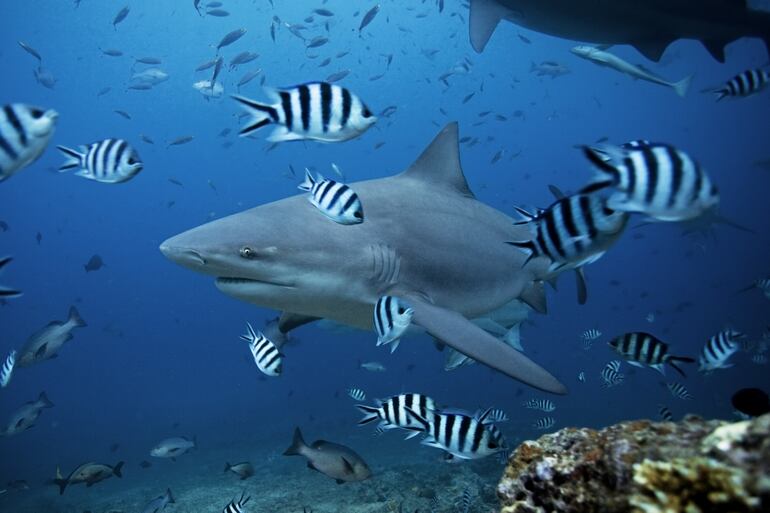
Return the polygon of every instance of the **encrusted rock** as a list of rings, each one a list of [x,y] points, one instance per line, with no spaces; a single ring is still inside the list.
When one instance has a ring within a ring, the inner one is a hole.
[[[770,512],[770,414],[756,419],[732,424],[721,421],[706,421],[692,415],[677,423],[668,422],[656,423],[645,420],[620,423],[601,430],[569,428],[521,444],[511,456],[504,475],[497,489],[504,513],[572,513],[595,512],[673,513]]]

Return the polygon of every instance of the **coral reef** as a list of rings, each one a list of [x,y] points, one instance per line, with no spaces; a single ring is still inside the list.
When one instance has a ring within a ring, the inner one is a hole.
[[[497,490],[502,506],[501,513],[581,513],[588,512],[679,513],[770,512],[770,414],[749,421],[730,423],[689,416],[677,423],[641,420],[621,423],[601,430],[569,428],[522,443],[512,455]]]

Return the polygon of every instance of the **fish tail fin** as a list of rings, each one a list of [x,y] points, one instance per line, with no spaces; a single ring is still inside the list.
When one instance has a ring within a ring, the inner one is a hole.
[[[44,391],[39,394],[38,401],[42,403],[44,408],[50,408],[54,407],[54,403],[51,402],[48,398],[45,392]]]
[[[582,194],[588,194],[616,184],[620,181],[620,170],[612,163],[618,159],[622,158],[623,154],[622,149],[610,146],[599,148],[584,146],[582,148],[584,155],[595,168],[596,172],[593,182],[588,185],[579,191]]]
[[[311,191],[313,186],[316,182],[315,178],[312,175],[309,170],[310,169],[305,168],[305,177],[302,183],[298,185],[298,189],[305,191]]]
[[[2,269],[6,264],[10,263],[13,259],[12,257],[8,256],[9,257],[4,257],[0,258],[0,269]]]
[[[84,154],[76,150],[60,145],[56,147],[60,151],[68,158],[59,168],[59,172],[64,172],[73,169],[77,168],[81,168],[83,164]]]
[[[681,375],[686,378],[686,375],[682,369],[674,362],[694,363],[695,359],[688,357],[683,357],[671,356],[668,360],[668,364],[673,368]]]
[[[57,478],[52,481],[52,483],[57,485],[59,488],[59,492],[62,496],[68,484],[68,479]]]
[[[224,467],[224,473],[227,473],[231,468],[232,467],[230,463],[228,462],[227,461]]]
[[[124,461],[119,461],[113,468],[113,474],[118,477],[122,479],[122,468],[124,464]]]
[[[299,427],[296,427],[293,435],[293,439],[291,445],[284,451],[283,455],[289,456],[294,455],[299,455],[304,447],[306,447],[306,444],[303,438]]]
[[[721,88],[723,89],[719,89],[712,91],[716,96],[716,101],[718,102],[729,96],[729,91],[725,88]]]
[[[71,306],[69,312],[69,321],[73,323],[78,327],[85,327],[88,325],[85,321],[81,316],[75,306]]]
[[[691,84],[693,76],[692,74],[673,84],[673,87],[677,95],[681,97],[685,97]]]
[[[169,489],[171,488],[167,488],[166,492],[169,499],[169,503],[176,503],[175,499],[171,490]]]
[[[355,405],[365,415],[358,423],[359,426],[364,425],[370,423],[379,419],[379,408],[366,405]]]
[[[277,110],[272,106],[254,101],[248,98],[238,95],[233,95],[232,98],[239,102],[253,117],[250,123],[243,128],[239,133],[242,136],[246,136],[263,127],[270,124],[276,123],[279,119]]]

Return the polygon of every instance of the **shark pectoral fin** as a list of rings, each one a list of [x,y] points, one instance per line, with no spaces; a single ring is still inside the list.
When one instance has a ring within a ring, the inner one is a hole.
[[[495,338],[458,313],[432,305],[415,295],[407,296],[414,311],[413,323],[423,327],[433,336],[443,341],[449,346],[473,359],[524,383],[544,391],[564,395],[567,391],[566,387],[547,371],[502,341]]]
[[[470,38],[471,44],[475,51],[479,53],[483,51],[500,20],[509,14],[510,10],[505,7],[497,0],[471,0],[470,5],[470,18],[469,22],[470,28]]]

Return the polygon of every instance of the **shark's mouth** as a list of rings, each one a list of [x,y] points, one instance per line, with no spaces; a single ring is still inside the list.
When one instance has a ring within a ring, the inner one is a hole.
[[[218,277],[216,280],[216,285],[221,288],[248,287],[252,285],[260,286],[261,285],[266,285],[287,288],[295,288],[295,285],[290,283],[284,283],[273,281],[242,278],[234,277]]]

